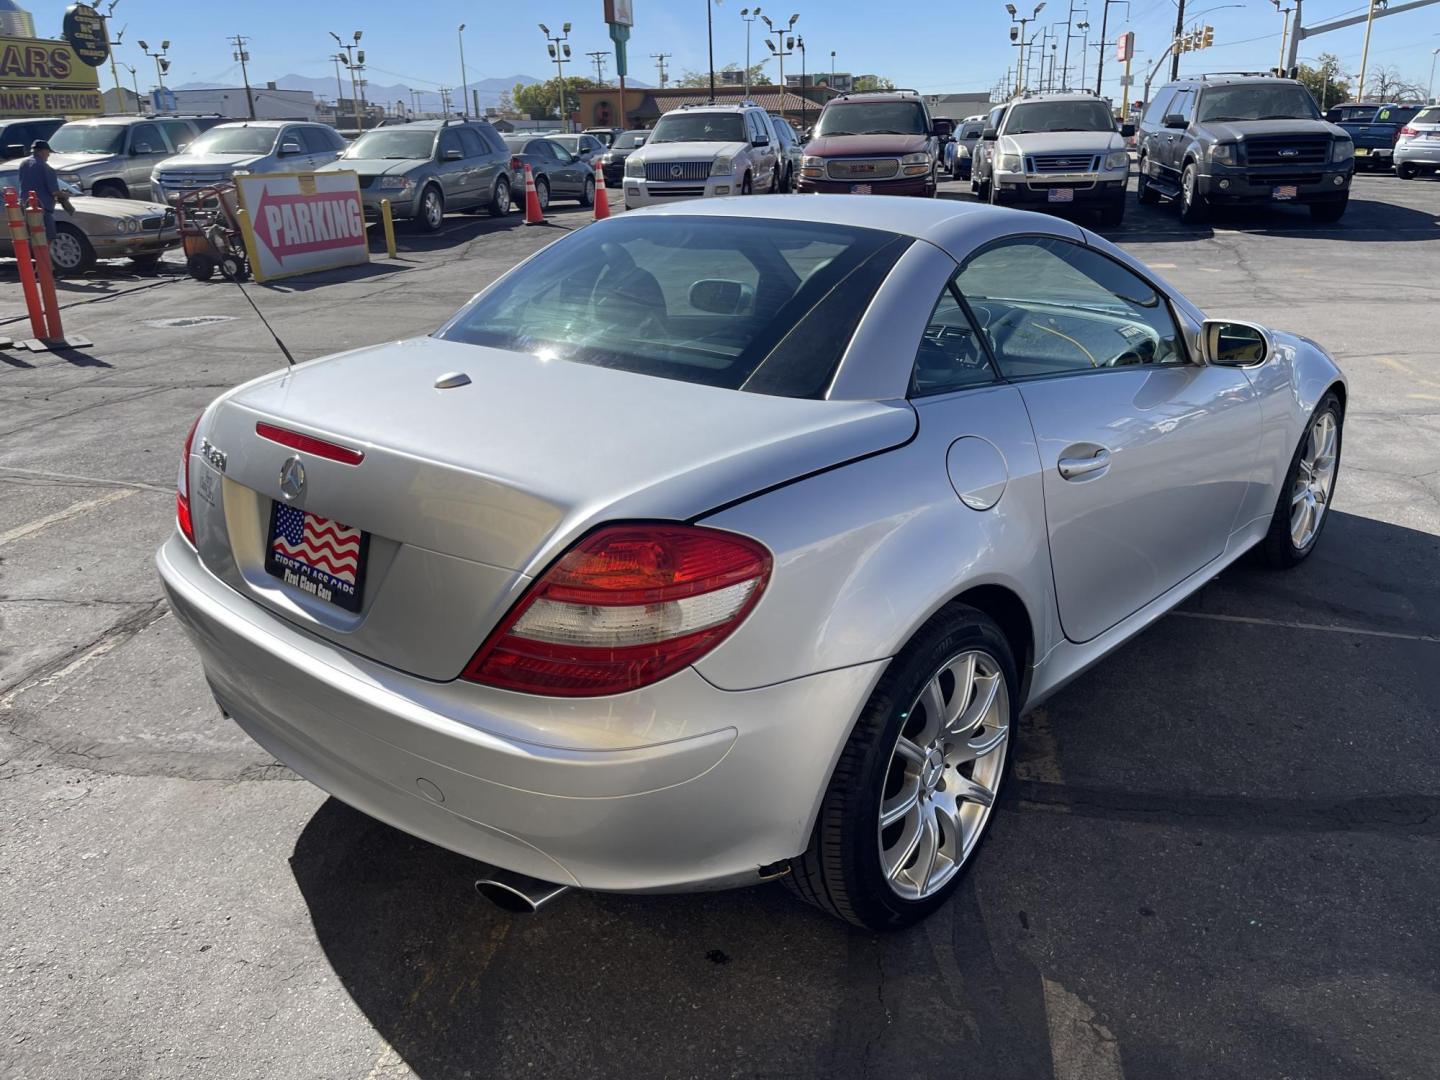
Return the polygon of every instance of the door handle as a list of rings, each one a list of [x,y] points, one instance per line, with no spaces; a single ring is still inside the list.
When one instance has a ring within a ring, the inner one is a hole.
[[[1101,447],[1092,457],[1076,458],[1061,457],[1058,461],[1058,470],[1063,478],[1068,480],[1080,478],[1107,469],[1110,462],[1110,451]]]

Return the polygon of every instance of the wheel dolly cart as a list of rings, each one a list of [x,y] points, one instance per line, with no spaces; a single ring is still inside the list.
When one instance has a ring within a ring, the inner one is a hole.
[[[200,281],[209,281],[217,270],[228,280],[242,281],[250,277],[250,267],[237,214],[236,189],[234,183],[221,183],[181,194],[176,201],[177,220],[189,275]]]

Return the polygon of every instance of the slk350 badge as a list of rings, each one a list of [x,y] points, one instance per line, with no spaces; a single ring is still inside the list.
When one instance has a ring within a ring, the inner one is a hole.
[[[226,469],[227,455],[215,446],[206,438],[202,438],[199,452],[200,456],[219,472],[224,473]]]

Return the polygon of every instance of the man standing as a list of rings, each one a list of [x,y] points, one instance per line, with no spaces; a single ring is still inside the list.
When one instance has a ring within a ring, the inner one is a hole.
[[[57,172],[47,163],[52,151],[48,141],[36,139],[31,148],[31,156],[21,162],[18,169],[19,191],[23,207],[28,199],[28,193],[34,191],[44,214],[44,222],[47,239],[53,242],[56,234],[53,208],[58,200],[70,214],[76,213],[68,195],[62,187]]]

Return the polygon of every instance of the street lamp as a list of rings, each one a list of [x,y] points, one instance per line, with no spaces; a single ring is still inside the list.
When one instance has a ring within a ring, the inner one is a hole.
[[[364,34],[360,29],[353,32],[351,43],[346,43],[333,31],[328,32],[344,55],[341,61],[350,73],[352,85],[352,108],[355,118],[357,132],[363,131],[364,125],[363,112],[364,104],[361,94],[362,76],[365,60],[364,51],[357,48]],[[337,101],[337,120],[339,111]]]
[[[1036,19],[1045,6],[1044,1],[1036,5],[1030,16],[1026,17],[1019,17],[1016,7],[1011,2],[1005,5],[1006,11],[1010,15],[1012,23],[1019,25],[1018,36],[1012,26],[1012,42],[1019,47],[1019,55],[1017,61],[1017,75],[1016,90],[1017,94],[1024,89],[1025,81],[1025,49],[1029,43],[1026,39],[1025,32],[1026,25]]]
[[[1440,55],[1440,48],[1432,49],[1432,65],[1427,86],[1427,103],[1434,103],[1434,86],[1436,66],[1436,60]]]
[[[1280,45],[1279,59],[1277,63],[1277,70],[1283,72],[1285,66],[1286,46],[1289,30],[1289,20],[1293,7],[1282,7],[1282,0],[1270,0],[1278,13],[1282,13],[1282,33]]]
[[[1082,88],[1086,82],[1086,75],[1088,47],[1088,30],[1090,26],[1087,20],[1076,23],[1076,28],[1082,32],[1081,68],[1078,83]]]
[[[750,96],[751,38],[751,25],[761,14],[761,7],[752,8],[742,8],[740,14],[746,25],[746,54],[744,80],[744,96],[748,100]]]
[[[557,68],[557,78],[559,85],[559,106],[558,117],[564,130],[569,131],[569,125],[565,118],[566,114],[566,92],[562,65],[571,61],[571,47],[567,41],[572,27],[570,22],[565,22],[562,26],[560,35],[552,35],[548,27],[542,23],[538,24],[546,38],[549,55],[555,61]]]
[[[785,85],[784,74],[784,57],[791,54],[794,48],[794,38],[787,36],[798,20],[798,14],[792,14],[787,24],[783,24],[778,27],[766,16],[762,14],[761,18],[768,28],[768,33],[776,36],[778,45],[770,42],[767,35],[766,43],[772,53],[779,59],[779,83],[781,94],[782,115],[783,113],[783,97]]]
[[[138,88],[138,76],[136,67],[128,64],[121,64],[120,66],[125,68],[132,74],[132,83],[136,99],[136,104],[137,114],[142,112],[143,107],[141,103],[141,97]]]
[[[806,94],[806,47],[802,35],[796,38],[796,48],[801,55],[802,71],[802,80],[800,88],[802,103],[802,130],[808,125],[808,98]],[[781,87],[780,112],[782,118],[784,113],[784,100],[785,88]]]
[[[165,58],[170,46],[170,40],[163,40],[158,50],[152,52],[144,39],[138,42],[144,54],[154,59],[157,73],[157,80],[159,87],[163,89],[165,85],[162,78],[171,65],[170,59]]]
[[[463,45],[463,34],[467,24],[461,23],[458,27],[457,35],[459,44],[459,54],[462,77],[460,91],[462,98],[462,117],[468,118],[468,104],[469,94],[467,81]]]

